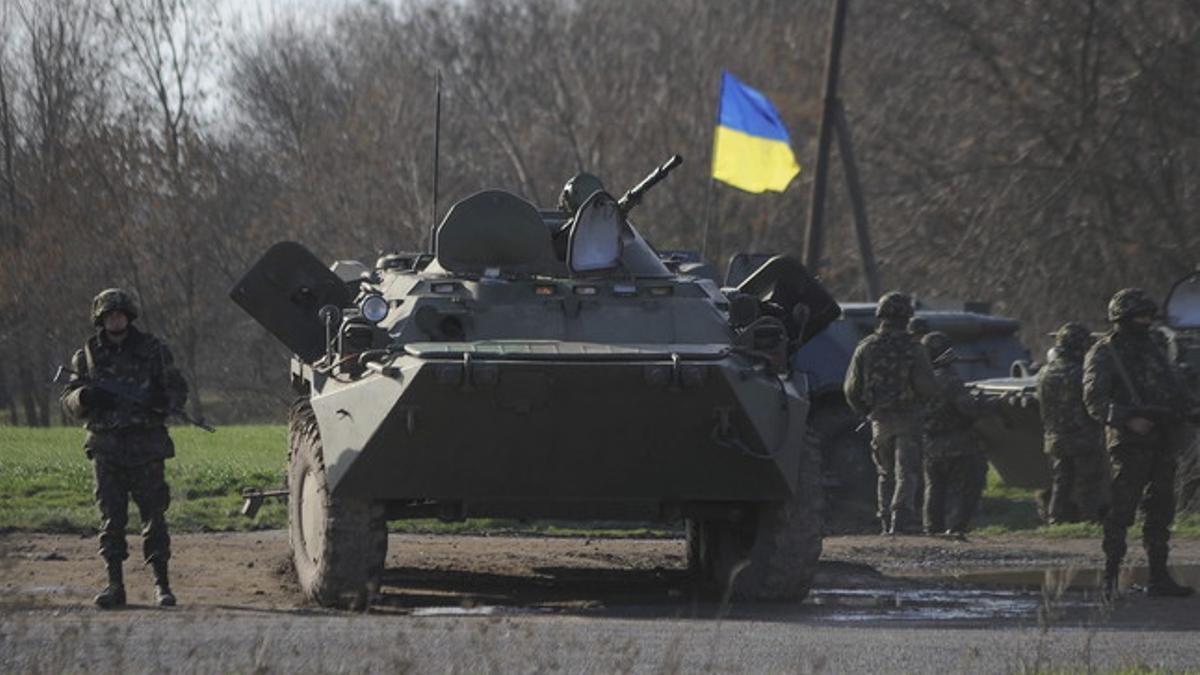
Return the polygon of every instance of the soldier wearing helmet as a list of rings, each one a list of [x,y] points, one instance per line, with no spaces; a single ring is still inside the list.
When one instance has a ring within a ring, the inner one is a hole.
[[[924,422],[925,437],[922,450],[925,484],[923,522],[925,533],[962,535],[968,530],[986,481],[987,463],[973,425],[987,410],[987,405],[969,394],[962,380],[953,367],[954,355],[950,338],[942,332],[932,331],[920,340],[933,364],[936,393],[928,402]]]
[[[925,401],[936,392],[932,366],[925,350],[906,329],[913,312],[911,299],[902,293],[889,292],[880,299],[876,311],[877,329],[861,341],[853,354],[844,383],[844,394],[851,408],[871,421],[873,457],[877,470],[877,505],[882,532],[895,534],[914,533],[921,531],[914,504],[921,466],[922,419]]]
[[[1099,522],[1106,505],[1107,477],[1107,463],[1104,455],[1101,427],[1088,414],[1083,401],[1083,373],[1084,357],[1094,341],[1090,331],[1081,323],[1069,322],[1060,327],[1055,334],[1054,357],[1037,374],[1037,393],[1044,433],[1044,450],[1051,466],[1052,484],[1046,516],[1050,524],[1086,521]]]
[[[572,217],[588,198],[596,192],[606,191],[602,181],[595,175],[588,173],[579,173],[568,180],[561,191],[558,205],[560,210]]]
[[[126,531],[129,498],[137,504],[143,524],[143,557],[154,573],[156,603],[162,607],[176,604],[168,579],[170,543],[165,514],[169,504],[169,489],[164,477],[164,460],[174,455],[174,447],[165,425],[167,411],[180,408],[187,400],[187,385],[173,363],[171,352],[161,340],[134,327],[139,311],[134,295],[124,290],[112,287],[99,293],[92,302],[91,319],[97,331],[72,358],[73,376],[61,395],[64,411],[86,422],[85,452],[93,462],[96,498],[101,515],[100,553],[106,565],[108,584],[94,599],[98,607],[111,608],[126,604],[122,565],[127,556]]]
[[[1126,532],[1141,505],[1145,515],[1142,534],[1149,567],[1148,595],[1181,597],[1193,594],[1193,589],[1174,582],[1167,569],[1170,529],[1175,513],[1174,489],[1178,441],[1185,421],[1200,421],[1200,408],[1177,377],[1150,329],[1158,307],[1141,288],[1129,288],[1116,292],[1108,306],[1108,319],[1114,326],[1089,349],[1084,362],[1083,401],[1090,416],[1103,426],[1112,476],[1111,505],[1103,520],[1106,565],[1103,591],[1111,597],[1117,594],[1120,568],[1126,549]]]

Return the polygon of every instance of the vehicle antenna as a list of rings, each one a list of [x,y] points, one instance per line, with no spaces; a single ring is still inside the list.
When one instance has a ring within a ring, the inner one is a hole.
[[[438,204],[439,171],[440,133],[441,85],[441,74],[439,69],[435,76],[435,104],[433,150],[432,185],[431,222],[427,250],[431,253],[435,252],[435,236],[437,224]]]

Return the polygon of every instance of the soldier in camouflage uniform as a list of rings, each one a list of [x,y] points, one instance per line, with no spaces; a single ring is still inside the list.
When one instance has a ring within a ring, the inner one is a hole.
[[[910,297],[897,292],[889,292],[880,299],[876,312],[878,323],[876,331],[862,340],[853,354],[844,383],[845,399],[855,412],[871,421],[873,457],[877,468],[877,486],[878,514],[884,533],[919,533],[920,527],[915,511],[916,490],[919,479],[924,401],[935,393],[934,377],[928,356],[916,339],[906,331],[906,322],[914,315]]]
[[[1049,458],[1053,479],[1047,514],[1048,523],[1060,523],[1086,521],[1099,522],[1106,505],[1107,463],[1103,450],[1102,428],[1088,414],[1083,402],[1083,369],[1084,357],[1094,341],[1089,330],[1081,324],[1071,322],[1063,325],[1056,333],[1055,357],[1037,373],[1037,392],[1044,432],[1044,449]]]
[[[960,535],[966,532],[980,500],[986,480],[987,461],[974,428],[975,421],[987,412],[987,405],[969,394],[953,366],[954,355],[949,337],[943,333],[934,331],[924,336],[921,341],[932,362],[937,392],[927,405],[924,427],[925,433],[923,456],[925,488],[923,518],[926,533]]]
[[[1108,317],[1115,327],[1099,339],[1086,355],[1083,380],[1083,401],[1092,418],[1103,424],[1113,479],[1111,505],[1104,519],[1103,549],[1106,556],[1104,591],[1111,597],[1116,594],[1121,562],[1126,551],[1126,530],[1133,523],[1139,504],[1144,509],[1143,542],[1149,565],[1148,595],[1181,597],[1193,594],[1193,589],[1176,583],[1169,575],[1167,565],[1170,531],[1175,512],[1174,484],[1178,449],[1172,444],[1186,418],[1196,422],[1200,414],[1188,391],[1176,378],[1167,359],[1151,335],[1150,327],[1158,307],[1141,289],[1131,288],[1118,291],[1109,302]]]
[[[127,557],[126,532],[130,496],[138,507],[143,525],[143,558],[154,571],[156,605],[169,606],[176,604],[167,579],[170,542],[165,515],[169,502],[169,489],[164,477],[164,460],[174,455],[174,446],[165,426],[165,411],[181,407],[187,399],[187,388],[165,343],[133,326],[139,311],[132,295],[120,289],[108,289],[97,295],[92,304],[92,320],[98,330],[72,358],[72,368],[77,374],[65,388],[60,400],[67,413],[86,421],[85,452],[94,464],[95,494],[101,516],[100,553],[107,567],[108,585],[94,600],[102,608],[118,607],[126,603],[122,566]],[[136,393],[145,399],[140,404],[101,386],[106,383]]]

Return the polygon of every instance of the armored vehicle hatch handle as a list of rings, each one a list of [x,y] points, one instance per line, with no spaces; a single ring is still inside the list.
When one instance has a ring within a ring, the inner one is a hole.
[[[657,168],[639,183],[626,192],[618,201],[618,205],[622,214],[627,214],[638,205],[648,191],[667,176],[669,172],[680,165],[683,161],[680,155],[674,154],[665,163]]]

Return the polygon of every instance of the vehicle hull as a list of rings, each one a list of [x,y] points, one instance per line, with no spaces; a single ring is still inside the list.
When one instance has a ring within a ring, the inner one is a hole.
[[[626,360],[487,359],[426,359],[404,354],[380,372],[347,384],[313,375],[311,400],[325,445],[327,478],[332,491],[368,499],[441,501],[467,503],[593,502],[666,503],[781,500],[790,496],[796,485],[808,406],[805,380],[781,380],[737,356],[694,360],[641,358]]]

